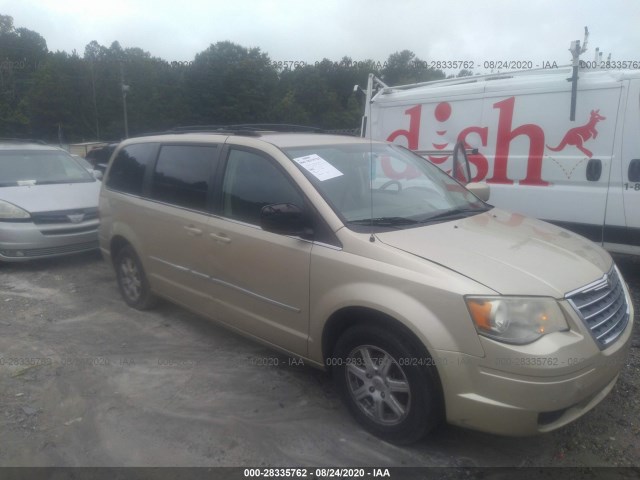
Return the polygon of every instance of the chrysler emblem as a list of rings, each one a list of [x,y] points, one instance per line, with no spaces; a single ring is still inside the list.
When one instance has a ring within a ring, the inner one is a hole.
[[[82,222],[84,218],[84,214],[69,214],[71,215],[67,215],[67,216],[71,223],[77,224],[78,223]]]

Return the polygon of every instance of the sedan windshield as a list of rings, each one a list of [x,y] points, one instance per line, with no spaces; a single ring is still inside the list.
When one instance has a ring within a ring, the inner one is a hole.
[[[388,144],[340,144],[309,147],[286,148],[285,152],[302,170],[348,227],[361,232],[372,228],[379,230],[409,228],[430,223],[447,221],[484,212],[491,208],[472,194],[456,181],[423,158],[401,147]]]
[[[68,154],[60,151],[16,150],[0,151],[0,187],[47,184],[91,182],[95,181],[94,177]]]

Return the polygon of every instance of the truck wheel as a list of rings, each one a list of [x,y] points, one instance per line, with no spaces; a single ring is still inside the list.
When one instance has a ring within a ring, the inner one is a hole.
[[[115,268],[119,287],[122,297],[128,305],[139,310],[144,310],[152,308],[156,303],[156,297],[151,293],[147,279],[140,260],[131,246],[127,245],[122,248],[117,254],[115,261]]]
[[[437,425],[440,419],[440,395],[439,384],[433,363],[430,358],[418,353],[407,339],[377,326],[357,325],[347,330],[337,342],[330,364],[334,366],[333,375],[338,389],[352,414],[368,431],[391,443],[408,444],[419,440]]]

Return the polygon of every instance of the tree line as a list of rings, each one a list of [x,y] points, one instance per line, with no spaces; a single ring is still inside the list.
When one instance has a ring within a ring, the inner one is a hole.
[[[444,72],[430,68],[410,50],[393,53],[382,64],[371,61],[353,63],[348,55],[337,61],[324,59],[311,65],[275,62],[259,48],[247,48],[226,40],[212,44],[189,62],[169,62],[138,48],[124,48],[115,40],[108,48],[92,40],[81,55],[77,52],[49,51],[45,39],[35,31],[14,27],[12,17],[0,14],[0,137],[31,138],[64,143],[99,140],[120,140],[125,136],[123,106],[123,84],[126,93],[129,136],[187,125],[217,125],[247,123],[284,123],[313,126],[331,130],[359,128],[364,99],[353,94],[353,85],[366,85],[368,73],[374,73],[390,85],[394,85],[445,78]]]

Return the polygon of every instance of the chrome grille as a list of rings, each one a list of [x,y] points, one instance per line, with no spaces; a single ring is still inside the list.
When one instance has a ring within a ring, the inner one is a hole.
[[[589,329],[594,339],[602,350],[613,343],[621,334],[629,322],[630,312],[622,283],[617,270],[613,269],[601,279],[576,291],[569,293],[566,297]]]
[[[98,219],[98,209],[94,207],[95,208],[89,208],[68,210],[41,212],[32,213],[31,216],[35,224],[53,224],[76,223],[84,222],[90,220]],[[75,215],[77,219],[82,219],[78,222],[73,222],[72,219]]]

